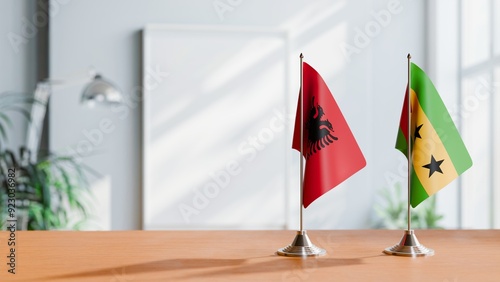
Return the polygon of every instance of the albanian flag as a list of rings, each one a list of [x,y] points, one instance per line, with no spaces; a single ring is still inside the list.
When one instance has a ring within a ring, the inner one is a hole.
[[[303,204],[306,208],[315,200],[348,178],[366,165],[366,161],[350,129],[330,91],[321,76],[311,66],[303,62],[303,133],[303,156],[306,160],[303,193]],[[299,97],[293,138],[292,147],[300,152],[301,119],[300,114],[300,97]]]
[[[472,166],[472,160],[439,94],[425,72],[411,62],[411,89],[410,93],[411,103],[411,127],[408,131],[408,92],[406,93],[395,147],[407,156],[408,146],[408,141],[410,138],[412,153],[412,162],[410,176],[410,204],[414,207],[450,183],[466,170]]]

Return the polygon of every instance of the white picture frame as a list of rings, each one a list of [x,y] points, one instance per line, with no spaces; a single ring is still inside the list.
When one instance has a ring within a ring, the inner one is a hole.
[[[291,123],[288,106],[289,93],[289,50],[288,35],[285,31],[242,27],[163,25],[148,25],[143,32],[142,173],[143,230],[166,229],[286,229],[288,214],[288,165],[291,152]]]

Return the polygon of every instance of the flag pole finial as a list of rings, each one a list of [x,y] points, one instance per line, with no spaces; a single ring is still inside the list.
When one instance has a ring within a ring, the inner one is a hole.
[[[408,53],[407,58],[409,60],[412,58],[410,53]]]
[[[299,58],[302,59],[303,59],[304,55],[303,57],[303,53],[300,53]]]

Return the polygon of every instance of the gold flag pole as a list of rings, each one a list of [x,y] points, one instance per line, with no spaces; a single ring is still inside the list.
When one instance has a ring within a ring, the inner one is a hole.
[[[303,191],[304,169],[304,156],[303,158],[304,146],[303,142],[304,136],[304,104],[303,97],[304,99],[303,82],[303,55],[301,52],[300,57],[300,92],[299,96],[300,110],[300,171],[300,228],[296,235],[292,244],[278,250],[276,254],[283,256],[301,257],[325,255],[326,251],[314,245],[310,240],[305,229],[303,229]]]
[[[408,167],[408,177],[407,190],[408,194],[407,211],[407,229],[399,243],[391,247],[386,248],[383,252],[390,255],[405,256],[417,257],[420,256],[430,256],[434,255],[434,250],[427,248],[421,244],[419,242],[411,227],[411,208],[410,204],[411,188],[411,179],[412,157],[412,138],[411,131],[412,127],[411,116],[411,109],[412,111],[411,102],[411,55],[407,54],[408,66],[408,79],[407,90],[408,100],[407,104],[408,110],[408,129],[407,133],[408,139],[407,151]]]

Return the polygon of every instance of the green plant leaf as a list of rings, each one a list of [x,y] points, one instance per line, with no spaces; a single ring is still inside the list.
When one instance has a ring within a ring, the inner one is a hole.
[[[48,230],[65,228],[69,227],[70,221],[86,220],[89,216],[86,201],[88,195],[92,195],[88,187],[87,171],[86,167],[76,161],[73,157],[53,154],[50,155],[36,163],[32,163],[25,148],[21,148],[20,152],[18,157],[10,151],[4,150],[0,150],[0,172],[14,166],[18,172],[17,179],[18,187],[25,187],[16,194],[19,199],[29,201],[29,210],[28,214],[29,218],[28,228],[31,230],[36,229],[43,229]],[[4,195],[6,186],[2,185],[0,191],[0,198]],[[0,176],[0,184],[2,184],[2,177],[3,173]]]

